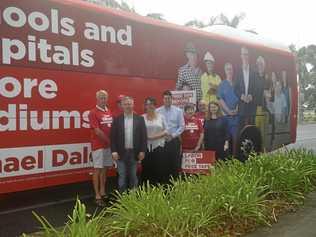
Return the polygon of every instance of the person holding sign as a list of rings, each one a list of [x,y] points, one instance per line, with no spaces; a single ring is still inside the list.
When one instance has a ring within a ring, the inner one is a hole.
[[[166,156],[168,160],[169,164],[167,168],[169,175],[175,178],[178,176],[179,170],[181,166],[181,144],[180,137],[184,130],[185,124],[183,115],[183,111],[179,108],[173,105],[172,104],[172,92],[168,90],[163,93],[163,101],[164,105],[157,109],[157,112],[164,116],[166,120],[167,127],[167,131],[165,147]]]
[[[199,151],[203,142],[204,137],[204,133],[203,126],[200,120],[194,116],[195,112],[195,105],[193,104],[187,104],[184,108],[185,116],[184,114],[185,123],[185,127],[184,132],[183,132],[181,137],[182,141],[182,149],[187,151],[194,152]]]
[[[228,148],[228,144],[227,127],[225,121],[221,115],[219,104],[215,102],[211,102],[209,105],[209,110],[204,125],[204,146],[205,150],[210,150],[215,151],[215,154],[216,160],[224,160],[225,158],[225,152]]]
[[[204,125],[204,121],[207,114],[208,107],[206,101],[202,100],[201,99],[198,103],[198,112],[196,112],[195,116],[201,121],[202,125]]]

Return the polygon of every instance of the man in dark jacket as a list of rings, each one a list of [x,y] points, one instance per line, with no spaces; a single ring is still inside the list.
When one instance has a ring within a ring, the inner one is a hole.
[[[235,92],[239,99],[239,103],[238,110],[240,117],[240,126],[241,130],[245,125],[254,125],[255,121],[256,109],[256,102],[254,97],[256,96],[256,78],[255,73],[252,69],[249,64],[249,54],[248,49],[243,47],[241,50],[242,68],[237,72],[237,76],[235,84]]]
[[[134,188],[138,185],[137,172],[137,165],[138,161],[142,161],[144,159],[145,153],[147,146],[147,134],[144,119],[142,116],[139,116],[133,112],[134,106],[134,102],[133,98],[125,96],[121,102],[123,113],[114,119],[111,130],[111,146],[112,156],[113,160],[117,162],[117,169],[119,177],[118,180],[119,192],[123,192],[130,188]]]

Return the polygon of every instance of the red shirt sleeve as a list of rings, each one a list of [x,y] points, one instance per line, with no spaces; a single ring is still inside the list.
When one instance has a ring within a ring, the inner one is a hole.
[[[90,127],[94,129],[95,128],[99,128],[99,124],[97,119],[96,112],[92,110],[91,110],[88,116],[90,125]]]
[[[204,130],[202,122],[200,119],[197,119],[197,122],[199,133],[200,134],[204,132]]]

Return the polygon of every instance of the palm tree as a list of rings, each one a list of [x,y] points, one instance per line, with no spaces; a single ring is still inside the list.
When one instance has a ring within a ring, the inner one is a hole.
[[[194,26],[199,28],[203,28],[208,26],[217,25],[226,25],[235,28],[237,28],[242,20],[246,17],[245,13],[241,13],[235,16],[231,19],[230,19],[222,13],[220,15],[213,17],[210,18],[209,22],[205,23],[202,21],[195,19],[185,23],[185,26]],[[252,33],[257,33],[253,30],[247,30]]]
[[[206,24],[204,23],[203,22],[196,19],[189,21],[186,23],[185,22],[185,26],[193,27],[202,28],[203,28],[209,25]]]
[[[216,17],[212,16],[207,24],[209,26],[215,25],[218,19],[218,18],[219,17],[215,16]]]
[[[119,8],[120,4],[115,0],[82,0],[84,1],[93,3],[98,5],[114,8],[116,9]]]
[[[129,6],[125,1],[121,1],[121,3],[120,3],[116,0],[81,0],[83,1],[90,2],[99,5],[112,8],[121,10],[129,12],[136,13],[134,8]]]
[[[242,20],[246,17],[246,14],[244,13],[240,13],[239,15],[235,15],[232,19],[230,19],[222,13],[218,16],[218,18],[219,22],[216,24],[221,25],[225,25],[235,28],[237,28]]]
[[[166,21],[164,18],[164,15],[160,13],[148,13],[146,16],[151,18],[159,20]]]
[[[136,13],[135,9],[134,8],[134,7],[129,6],[125,1],[121,1],[120,8],[121,10],[129,12]]]

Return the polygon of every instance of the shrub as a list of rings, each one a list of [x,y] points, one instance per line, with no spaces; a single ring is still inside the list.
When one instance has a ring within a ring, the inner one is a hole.
[[[92,215],[87,214],[85,205],[77,198],[77,200],[71,216],[68,216],[69,221],[66,224],[63,229],[58,229],[52,226],[46,218],[38,215],[34,211],[33,213],[36,218],[41,224],[43,229],[43,233],[45,237],[85,237],[100,236],[101,232],[101,228],[102,224],[101,221],[103,218],[104,213],[100,213],[99,215]]]
[[[175,181],[165,189],[161,187],[142,187],[128,195],[124,193],[119,202],[106,211],[112,215],[107,219],[103,231],[108,236],[204,236],[209,236],[211,232],[215,235],[238,233],[242,233],[260,224],[270,225],[272,221],[276,219],[276,208],[281,208],[303,204],[305,194],[311,191],[315,187],[316,169],[316,156],[310,152],[303,150],[295,150],[285,153],[253,155],[245,164],[235,160],[218,163],[212,175],[206,176],[189,177]]]
[[[242,234],[261,224],[270,225],[283,210],[302,204],[306,194],[314,189],[316,184],[316,156],[312,153],[305,150],[292,150],[284,153],[252,155],[248,161],[244,163],[234,160],[217,163],[215,169],[210,171],[210,175],[192,176],[184,177],[173,181],[171,185],[165,186],[152,186],[148,184],[124,194],[117,194],[118,199],[113,205],[98,216],[87,219],[84,206],[78,200],[73,214],[63,231],[59,232],[52,227],[45,218],[36,216],[44,227],[44,232],[46,236],[156,236],[233,236]]]

